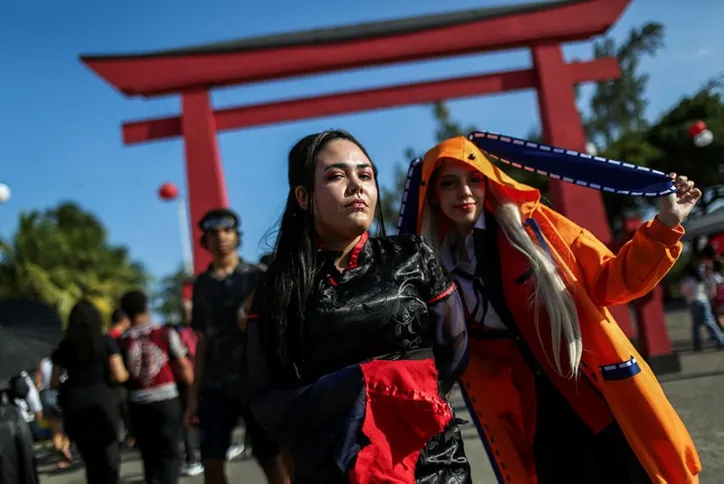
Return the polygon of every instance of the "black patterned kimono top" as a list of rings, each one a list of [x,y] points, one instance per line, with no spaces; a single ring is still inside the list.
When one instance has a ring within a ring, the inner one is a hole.
[[[302,330],[303,342],[297,353],[298,381],[292,383],[271,370],[273,357],[265,348],[257,308],[253,309],[249,318],[246,370],[250,407],[261,425],[279,438],[281,445],[294,459],[295,482],[334,483],[416,482],[435,483],[470,482],[470,472],[456,420],[444,396],[464,369],[467,361],[467,336],[462,308],[455,286],[429,246],[418,237],[409,235],[369,239],[366,233],[352,252],[348,269],[339,272],[333,264],[339,253],[319,249],[324,265],[316,290],[308,301]]]

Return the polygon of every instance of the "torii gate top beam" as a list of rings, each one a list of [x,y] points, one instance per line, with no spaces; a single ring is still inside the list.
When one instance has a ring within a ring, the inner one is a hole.
[[[127,96],[153,97],[199,88],[210,88],[356,68],[529,46],[533,43],[579,41],[604,33],[618,18],[631,0],[550,0],[517,6],[480,9],[358,25],[244,39],[196,47],[139,54],[107,55],[82,55],[81,60],[99,75]]]

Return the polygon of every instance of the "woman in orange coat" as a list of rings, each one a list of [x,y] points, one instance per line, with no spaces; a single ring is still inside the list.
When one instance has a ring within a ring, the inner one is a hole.
[[[682,223],[702,194],[686,177],[674,177],[675,192],[662,198],[658,217],[640,227],[632,239],[615,255],[589,232],[540,202],[539,191],[518,183],[494,166],[474,144],[462,137],[446,140],[426,153],[421,170],[417,217],[418,232],[436,249],[462,292],[469,334],[470,364],[460,380],[466,402],[501,483],[580,484],[623,484],[647,482],[681,484],[697,482],[701,464],[687,430],[668,401],[655,376],[620,329],[606,307],[629,302],[650,292],[674,264],[681,251]]]

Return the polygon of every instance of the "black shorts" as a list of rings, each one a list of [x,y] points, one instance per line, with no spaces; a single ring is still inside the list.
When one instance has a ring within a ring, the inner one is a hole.
[[[253,455],[260,461],[272,459],[280,453],[278,443],[259,424],[248,407],[244,408],[238,399],[228,397],[222,390],[204,389],[200,391],[198,410],[200,447],[202,460],[213,459],[225,460],[227,451],[231,444],[231,438],[233,431],[240,419],[244,420]]]

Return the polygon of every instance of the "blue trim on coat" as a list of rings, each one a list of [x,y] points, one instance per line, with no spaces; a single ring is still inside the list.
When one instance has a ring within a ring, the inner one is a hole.
[[[605,192],[633,196],[660,197],[676,191],[673,180],[663,172],[646,167],[562,148],[483,131],[470,133],[468,139],[473,143],[485,154],[506,164],[555,179]]]
[[[608,365],[603,365],[599,367],[604,381],[614,381],[621,380],[632,377],[641,372],[641,368],[633,355],[630,359],[624,362]]]
[[[482,428],[478,417],[466,391],[462,382],[459,382],[459,387],[465,403],[482,443],[489,458],[489,461],[498,481],[499,484],[505,484],[502,474],[489,443]]]

